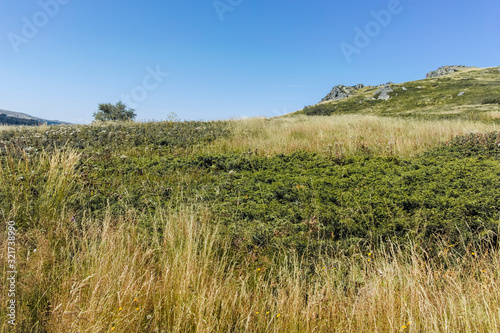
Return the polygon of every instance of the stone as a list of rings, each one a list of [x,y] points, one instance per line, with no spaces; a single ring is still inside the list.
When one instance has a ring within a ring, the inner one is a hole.
[[[374,96],[376,96],[378,95],[377,99],[382,100],[388,100],[391,98],[389,94],[389,93],[393,92],[393,89],[389,86],[385,86],[380,88],[375,92]]]
[[[375,95],[383,92],[393,92],[392,88],[390,86],[386,85],[386,86],[379,88],[375,93]]]
[[[426,74],[427,79],[431,78],[435,78],[454,73],[460,70],[468,68],[474,68],[470,66],[466,66],[460,65],[458,66],[443,66],[434,71],[432,71]]]
[[[343,99],[348,97],[352,95],[356,91],[364,87],[364,85],[362,84],[358,84],[354,86],[349,86],[339,85],[335,86],[328,95],[323,98],[320,102],[331,101]]]
[[[380,100],[384,100],[386,101],[390,99],[391,98],[388,94],[388,93],[384,91],[385,92],[383,92],[379,95],[377,99]]]

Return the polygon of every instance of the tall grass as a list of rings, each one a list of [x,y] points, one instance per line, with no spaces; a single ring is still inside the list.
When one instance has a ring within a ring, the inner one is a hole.
[[[64,146],[80,150],[97,151],[107,154],[138,156],[145,153],[149,154],[154,151],[170,153],[176,155],[197,154],[216,154],[228,152],[257,154],[261,155],[288,154],[302,150],[338,156],[366,155],[411,157],[451,139],[456,136],[472,132],[490,132],[500,129],[499,125],[488,120],[498,118],[497,110],[483,113],[475,113],[477,120],[466,120],[428,119],[387,117],[372,115],[349,114],[326,116],[299,116],[271,118],[258,118],[213,122],[186,122],[130,123],[117,124],[109,123],[87,125],[23,127],[0,127],[0,144],[42,150],[52,151],[55,146]]]
[[[63,151],[57,151],[51,154],[45,152],[29,151],[24,150],[15,152],[5,148],[5,158],[0,160],[0,182],[3,186],[0,190],[1,198],[10,204],[11,212],[1,212],[4,219],[21,220],[30,225],[22,225],[22,227],[36,226],[44,228],[52,226],[52,220],[57,218],[65,208],[65,204],[75,193],[75,182],[76,178],[75,165],[82,154],[73,150]]]
[[[64,236],[57,242],[45,232],[35,231],[21,236],[20,248],[18,332],[226,332],[231,331],[272,332],[495,332],[500,328],[500,254],[495,248],[476,249],[463,257],[454,252],[453,248],[443,242],[441,256],[426,261],[417,248],[402,249],[393,243],[377,249],[361,250],[347,257],[343,253],[312,263],[291,253],[281,253],[272,258],[260,258],[248,255],[235,256],[230,250],[230,245],[213,225],[210,215],[201,207],[185,207],[179,210],[166,209],[152,216],[137,216],[115,220],[108,218],[103,221],[84,220],[80,231],[69,226],[64,229]],[[142,218],[154,223],[154,233],[147,233],[136,226]],[[6,259],[2,256],[2,274],[5,278]],[[8,331],[8,325],[2,319],[2,331]],[[61,219],[53,222],[62,226],[65,222]],[[1,300],[4,305],[6,294],[2,293]],[[5,241],[2,237],[1,247],[5,249]]]
[[[253,118],[245,120],[236,120],[232,122],[231,127],[234,134],[229,138],[220,138],[202,149],[218,153],[228,151],[243,153],[250,151],[265,155],[271,155],[281,153],[288,154],[299,150],[303,150],[340,156],[348,156],[366,154],[367,150],[378,156],[402,156],[407,157],[416,155],[456,136],[472,132],[482,132],[498,130],[498,125],[472,121],[456,120],[423,120],[408,118],[392,118],[369,115],[351,115],[314,116],[301,116],[269,119],[261,118]]]

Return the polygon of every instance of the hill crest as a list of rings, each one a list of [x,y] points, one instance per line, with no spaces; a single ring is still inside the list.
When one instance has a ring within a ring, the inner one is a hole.
[[[328,115],[344,113],[377,114],[384,115],[401,116],[438,117],[452,118],[459,117],[485,117],[500,120],[500,67],[491,67],[485,68],[458,66],[444,66],[427,74],[427,78],[419,80],[395,84],[391,82],[376,86],[364,86],[360,84],[352,87],[337,86],[324,98],[318,104],[307,106],[294,114],[317,115]]]

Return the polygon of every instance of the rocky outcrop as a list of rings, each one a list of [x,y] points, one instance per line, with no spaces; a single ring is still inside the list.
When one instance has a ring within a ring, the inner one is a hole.
[[[377,99],[382,100],[388,100],[391,98],[389,94],[389,93],[394,92],[392,88],[390,86],[386,85],[386,86],[380,88],[375,92],[374,97],[377,97]]]
[[[331,101],[343,99],[350,96],[356,91],[364,87],[364,85],[362,84],[358,84],[354,86],[349,86],[339,85],[335,86],[327,96],[323,98],[320,102]]]
[[[443,66],[434,71],[432,71],[426,74],[426,78],[435,78],[454,73],[462,69],[469,68],[473,68],[469,66],[458,65],[460,66]]]

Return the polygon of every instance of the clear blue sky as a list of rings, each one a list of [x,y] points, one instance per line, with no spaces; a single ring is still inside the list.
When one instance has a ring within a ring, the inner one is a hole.
[[[223,119],[242,116],[272,116],[296,110],[319,101],[334,85],[363,83],[373,85],[390,81],[401,82],[424,78],[426,73],[442,65],[463,64],[483,67],[500,65],[500,0],[457,1],[405,0],[375,1],[277,0],[273,1],[255,0],[135,0],[62,0],[22,1],[0,0],[0,109],[22,112],[48,119],[55,119],[78,123],[89,123],[99,103],[116,101],[134,93],[131,100],[139,119],[165,120],[172,111],[181,119]],[[377,24],[372,12],[392,11],[391,18],[383,15]],[[356,28],[371,33],[368,41],[356,36]],[[342,50],[341,45],[352,47],[347,58]]]

